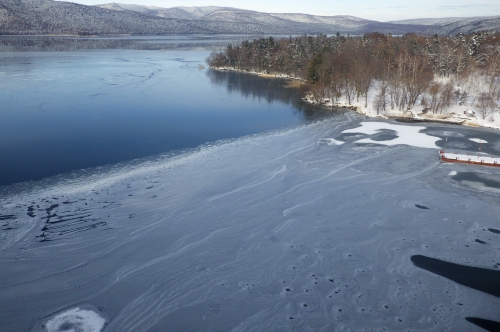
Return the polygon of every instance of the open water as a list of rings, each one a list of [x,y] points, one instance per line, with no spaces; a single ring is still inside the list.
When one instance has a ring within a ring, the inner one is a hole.
[[[197,147],[207,142],[243,136],[304,123],[325,113],[302,102],[296,92],[285,88],[284,80],[262,80],[255,76],[215,72],[202,67],[211,50],[221,48],[220,44],[238,41],[222,37],[192,39],[185,37],[120,39],[9,37],[3,39],[4,52],[0,52],[0,154],[2,158],[0,165],[0,186],[30,180],[36,180],[76,170],[105,165]]]

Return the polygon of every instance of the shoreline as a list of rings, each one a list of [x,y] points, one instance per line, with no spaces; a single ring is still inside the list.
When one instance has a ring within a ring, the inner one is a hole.
[[[481,123],[477,121],[477,118],[464,116],[455,113],[441,114],[432,114],[417,113],[411,110],[406,112],[392,110],[385,112],[387,114],[375,114],[364,111],[362,106],[356,102],[358,104],[345,105],[345,103],[334,103],[333,106],[327,105],[330,103],[327,98],[327,101],[321,100],[318,101],[312,100],[307,95],[301,99],[311,104],[327,107],[334,107],[352,110],[359,114],[363,115],[368,118],[393,119],[401,122],[416,123],[421,123],[425,122],[447,124],[471,127],[477,127],[500,130],[500,126],[496,125],[491,125],[487,123]]]
[[[357,102],[349,104],[343,101],[331,103],[329,99],[325,98],[318,100],[313,99],[310,93],[300,99],[312,105],[322,106],[328,108],[340,108],[353,111],[368,118],[395,119],[396,121],[412,123],[425,122],[458,125],[470,127],[477,127],[500,130],[500,126],[496,125],[490,125],[487,123],[479,123],[476,118],[459,115],[460,114],[449,113],[445,116],[441,114],[418,114],[412,110],[405,112],[394,110],[384,112],[387,114],[374,114],[366,111],[362,105]],[[263,78],[280,78],[290,80],[289,88],[297,88],[307,84],[306,80],[301,78],[279,73],[269,73],[253,71],[247,71],[230,67],[215,67],[209,66],[210,69],[221,71],[230,71],[259,76]]]

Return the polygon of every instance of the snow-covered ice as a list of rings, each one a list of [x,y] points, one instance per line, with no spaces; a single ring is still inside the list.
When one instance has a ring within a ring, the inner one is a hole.
[[[375,134],[382,130],[392,130],[397,133],[397,137],[389,140],[375,140],[368,138],[361,139],[356,141],[358,143],[367,143],[387,145],[397,145],[401,144],[424,148],[431,148],[435,149],[439,147],[435,143],[441,139],[441,138],[428,135],[421,132],[427,127],[419,126],[397,125],[384,122],[362,122],[361,127],[345,130],[342,133],[360,133],[370,135]]]
[[[0,195],[2,227],[0,238],[2,272],[0,276],[0,321],[5,331],[29,330],[46,322],[47,328],[70,328],[70,324],[85,322],[100,329],[105,316],[107,331],[308,331],[357,331],[369,329],[383,331],[482,331],[463,317],[498,318],[498,299],[416,267],[410,257],[418,255],[495,270],[499,261],[500,235],[488,229],[498,230],[500,211],[498,203],[499,170],[452,164],[457,174],[450,177],[450,164],[441,163],[435,150],[426,148],[438,140],[419,131],[424,127],[364,122],[359,126],[360,116],[346,113],[341,117],[295,128],[215,143],[173,158],[165,156],[66,177],[11,187]],[[397,145],[363,144],[345,133],[377,133],[381,129],[392,130],[402,138],[409,136],[426,144]],[[484,131],[459,127],[461,135],[446,135],[467,142],[467,137],[487,138],[493,148],[498,142]],[[456,127],[428,126],[433,133],[454,131]],[[89,312],[81,303],[95,306],[99,311]],[[340,145],[330,144],[331,140],[346,142]],[[483,185],[493,190],[478,191]]]
[[[469,140],[477,143],[483,143],[481,144],[489,143],[485,140],[484,140],[476,138],[469,138]]]

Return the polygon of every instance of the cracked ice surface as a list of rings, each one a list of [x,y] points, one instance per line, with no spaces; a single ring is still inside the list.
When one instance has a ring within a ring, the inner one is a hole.
[[[70,176],[4,193],[0,200],[5,226],[1,234],[0,321],[5,330],[44,329],[45,318],[85,304],[97,307],[106,318],[106,331],[200,330],[205,331],[269,331],[344,330],[481,331],[463,318],[469,316],[498,319],[498,299],[415,267],[409,259],[418,254],[461,264],[494,269],[499,260],[500,235],[487,229],[499,229],[498,193],[469,190],[455,179],[465,168],[455,165],[441,164],[435,151],[411,146],[360,145],[347,139],[343,145],[333,144],[347,129],[358,125],[355,119],[344,118],[210,145],[176,157],[164,157],[98,170],[88,175]],[[480,170],[488,173],[488,185],[498,174],[498,170]],[[87,312],[91,324],[100,318]],[[468,176],[467,182],[483,178]]]

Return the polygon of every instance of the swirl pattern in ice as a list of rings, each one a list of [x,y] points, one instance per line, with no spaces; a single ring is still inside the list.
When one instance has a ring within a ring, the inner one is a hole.
[[[482,172],[492,187],[499,170],[486,170],[440,163],[435,150],[405,145],[358,144],[360,138],[346,135],[346,130],[358,126],[358,120],[346,118],[322,122],[287,130],[213,144],[176,157],[166,157],[97,171],[87,176],[69,177],[27,188],[12,189],[0,198],[2,221],[7,225],[1,234],[0,319],[2,330],[28,330],[71,308],[94,305],[107,320],[106,331],[305,331],[309,330],[392,331],[482,331],[464,318],[472,317],[493,321],[498,319],[498,298],[438,276],[414,265],[410,257],[420,255],[453,263],[494,270],[500,267],[500,246],[498,193],[493,190],[484,192],[463,185],[463,172]],[[455,138],[467,141],[467,137],[482,137],[482,130],[468,129],[474,132]],[[374,138],[376,134],[362,134],[364,138]]]

